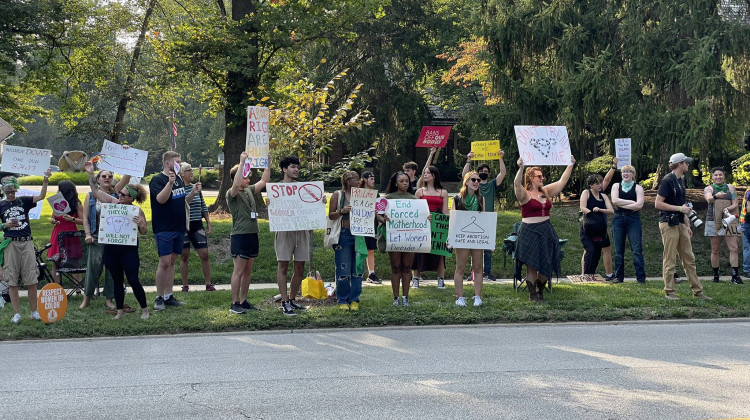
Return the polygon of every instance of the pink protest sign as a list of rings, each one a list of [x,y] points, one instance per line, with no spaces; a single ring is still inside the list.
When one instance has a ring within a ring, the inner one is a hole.
[[[423,126],[416,147],[435,147],[442,148],[446,145],[451,128],[451,126]]]

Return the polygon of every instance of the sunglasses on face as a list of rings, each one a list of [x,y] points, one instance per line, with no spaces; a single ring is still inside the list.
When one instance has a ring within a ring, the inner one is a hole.
[[[480,182],[480,179],[478,178],[470,178],[469,181],[474,182]]]
[[[113,177],[113,175],[101,175],[100,178],[108,179],[112,179]]]
[[[121,197],[131,197],[130,194],[128,194],[120,192],[120,193],[117,194]]]

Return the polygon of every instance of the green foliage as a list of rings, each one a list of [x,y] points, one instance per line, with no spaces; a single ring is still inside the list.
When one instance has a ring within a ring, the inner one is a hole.
[[[77,185],[88,185],[88,174],[85,172],[54,172],[49,179],[49,185],[56,185],[63,180],[70,180]],[[24,176],[17,179],[20,185],[43,185],[43,176]],[[120,177],[116,175],[115,178],[115,182],[119,181]]]
[[[731,162],[732,173],[735,185],[741,185],[746,186],[750,185],[750,153],[748,153]]]

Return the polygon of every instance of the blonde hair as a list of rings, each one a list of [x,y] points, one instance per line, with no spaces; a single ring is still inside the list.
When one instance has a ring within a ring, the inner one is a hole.
[[[341,175],[342,187],[342,188],[346,190],[347,182],[352,179],[355,178],[360,179],[359,175],[356,171],[350,170],[351,171],[346,171]]]
[[[475,171],[471,171],[464,175],[462,182],[462,185],[459,192],[461,199],[465,199],[467,195],[467,183],[471,176],[473,175],[478,177],[478,173]],[[476,195],[480,195],[478,190]]]
[[[634,178],[637,174],[637,173],[635,169],[632,165],[626,165],[621,168],[621,172],[629,171],[633,173],[634,174]]]
[[[162,155],[163,163],[165,163],[171,159],[173,159],[177,157],[180,157],[180,154],[174,151],[167,151]]]

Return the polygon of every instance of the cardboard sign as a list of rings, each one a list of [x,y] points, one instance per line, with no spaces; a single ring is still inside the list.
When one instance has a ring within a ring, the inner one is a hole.
[[[312,182],[278,183],[267,183],[267,188],[269,223],[269,228],[271,232],[325,229],[327,216],[326,207],[323,199],[325,195],[323,181],[314,181]]]
[[[480,141],[471,143],[471,150],[473,153],[472,161],[483,160],[499,160],[501,157],[499,152],[500,150],[500,144],[499,140],[492,140],[490,141]]]
[[[453,248],[464,249],[473,249],[494,250],[496,245],[496,235],[497,213],[493,212],[480,212],[451,210],[450,214],[448,242]]]
[[[714,221],[716,234],[721,236],[737,236],[741,237],[743,234],[739,230],[739,217],[735,213],[735,217],[725,228],[723,224],[725,217],[723,213],[724,209],[732,205],[732,200],[726,199],[716,199],[714,202]],[[719,235],[722,231],[723,235]]]
[[[101,203],[100,226],[98,236],[98,242],[101,244],[112,244],[133,246],[137,246],[138,232],[137,225],[132,219],[140,214],[137,206],[119,204]]]
[[[619,139],[615,139],[615,157],[618,159],[617,168],[620,169],[624,166],[631,165],[631,154],[632,156],[631,147],[631,138],[621,138]]]
[[[69,204],[65,199],[62,194],[63,193],[58,192],[52,196],[47,199],[52,209],[54,215],[58,216],[63,215],[69,212],[71,208],[70,208]]]
[[[14,129],[11,125],[1,118],[0,119],[0,141],[4,140],[5,139],[10,136],[14,133]]]
[[[145,172],[146,162],[148,155],[147,151],[131,148],[126,148],[116,143],[104,139],[102,150],[100,154],[101,158],[98,164],[99,169],[103,170],[107,170],[115,173],[131,175],[133,177],[143,177]],[[179,172],[178,168],[175,173]]]
[[[542,166],[548,165],[567,166],[571,164],[571,150],[566,127],[562,126],[514,126],[520,157],[522,158],[524,165],[529,166],[537,165]]]
[[[67,308],[67,295],[61,285],[54,283],[48,283],[39,291],[37,299],[37,309],[42,321],[47,324],[53,323],[64,318]]]
[[[41,217],[41,213],[43,205],[43,200],[41,200],[36,203],[36,207],[30,210],[29,215],[29,219],[39,220]],[[24,196],[29,196],[33,197],[40,193],[37,191],[26,189],[19,189],[16,194],[17,197]]]
[[[431,220],[431,254],[446,256],[451,256],[452,254],[450,250],[448,250],[447,242],[449,227],[449,215],[433,212]]]
[[[389,199],[385,214],[390,219],[386,225],[386,252],[400,252],[431,253],[431,239],[430,224],[428,218],[429,212],[427,200],[397,199]]]
[[[433,147],[443,148],[446,146],[449,135],[450,134],[451,126],[423,126],[417,144],[416,142],[416,147],[424,147],[428,148]]]
[[[269,108],[265,107],[248,106],[246,144],[245,150],[248,156],[246,161],[250,168],[267,168],[269,164],[268,160],[270,133],[270,121],[269,123],[270,113]],[[242,175],[247,176],[244,171]]]
[[[47,149],[39,149],[10,145],[6,144],[3,149],[2,159],[0,165],[3,171],[27,175],[36,175],[43,176],[46,171],[50,168],[51,151]]]
[[[362,188],[351,188],[351,211],[349,219],[351,234],[354,236],[363,236],[376,237],[375,228],[375,206],[378,195],[378,191],[374,189]]]

